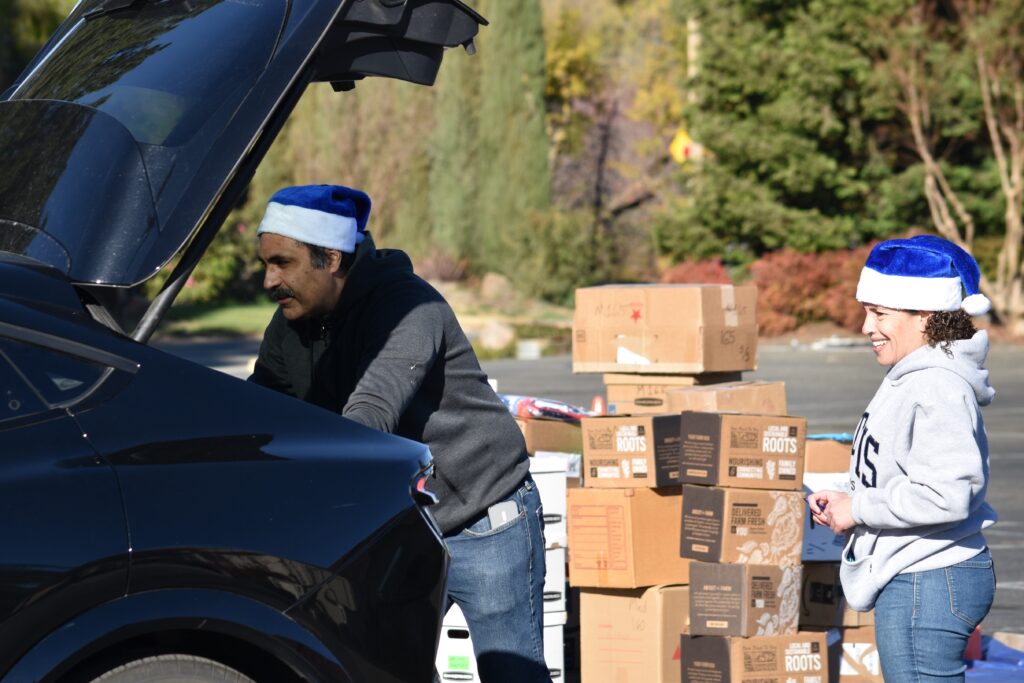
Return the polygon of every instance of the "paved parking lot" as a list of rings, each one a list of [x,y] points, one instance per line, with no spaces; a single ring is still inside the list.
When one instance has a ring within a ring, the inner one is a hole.
[[[1024,633],[1024,452],[1024,347],[1005,345],[993,347],[988,364],[997,393],[995,401],[983,411],[989,437],[991,481],[987,498],[1000,515],[1000,522],[986,533],[996,564],[998,585],[995,605],[983,626],[984,632],[1009,631]],[[759,351],[759,370],[744,374],[745,379],[785,380],[790,414],[808,417],[809,433],[852,432],[858,418],[876,390],[884,374],[868,347],[814,348],[807,346],[764,346]],[[567,356],[530,362],[506,360],[484,363],[485,369],[496,380],[502,393],[521,393],[548,397],[587,406],[603,389],[600,375],[573,375]]]
[[[1024,346],[1001,345],[993,348],[988,365],[997,394],[995,402],[984,411],[990,446],[991,481],[988,498],[1000,515],[1000,522],[987,533],[997,566],[998,586],[995,606],[982,628],[987,632],[1008,631],[1024,633],[1024,494],[1024,356]],[[852,432],[858,418],[885,374],[866,347],[839,348],[771,345],[760,348],[759,371],[745,374],[745,378],[786,381],[790,414],[808,417],[810,433]],[[483,363],[485,371],[498,382],[499,391],[552,398],[586,406],[604,389],[599,375],[572,375],[569,357],[553,357],[532,361],[502,360]],[[254,341],[210,342],[202,343],[164,343],[159,346],[200,363],[243,377],[258,346]]]

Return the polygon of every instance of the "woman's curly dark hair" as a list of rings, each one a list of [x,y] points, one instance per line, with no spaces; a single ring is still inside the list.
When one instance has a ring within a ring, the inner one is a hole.
[[[942,349],[947,355],[951,355],[950,345],[952,341],[970,339],[977,330],[970,315],[961,310],[941,311],[933,312],[927,319],[925,331],[925,336],[929,345],[933,347],[940,345]]]

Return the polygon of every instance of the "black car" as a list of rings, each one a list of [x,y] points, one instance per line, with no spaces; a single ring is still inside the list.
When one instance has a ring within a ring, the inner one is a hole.
[[[432,84],[445,48],[471,45],[484,19],[457,0],[82,0],[0,102],[0,681],[430,681],[445,595],[448,554],[429,512],[430,453],[420,444],[372,431],[324,410],[179,359],[145,344],[243,190],[283,122],[310,81],[328,81],[345,91],[369,75]],[[124,294],[174,260],[174,271],[135,327],[122,330],[118,309]]]

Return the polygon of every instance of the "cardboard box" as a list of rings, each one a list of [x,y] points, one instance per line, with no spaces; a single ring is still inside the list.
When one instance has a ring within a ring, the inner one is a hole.
[[[830,562],[804,563],[800,602],[800,627],[820,627],[824,628],[844,626],[853,627],[874,625],[873,612],[855,612],[846,605],[841,586],[838,563]]]
[[[540,451],[568,453],[582,453],[582,441],[579,421],[569,421],[535,418],[528,419],[516,417],[516,421],[523,433],[526,444],[527,452],[532,455]]]
[[[746,638],[722,636],[681,636],[681,653],[682,683],[823,683],[828,680],[829,659],[826,633],[806,632],[789,635],[765,636]]]
[[[769,415],[787,415],[787,403],[784,382],[750,381],[735,381],[731,382],[685,387],[672,387],[666,393],[668,411],[677,412],[690,411],[713,412],[730,412]]]
[[[586,683],[634,683],[679,682],[681,673],[678,660],[679,636],[688,630],[688,613],[689,587],[680,585],[665,585],[633,590],[582,589],[580,595],[581,674]]]
[[[805,504],[802,492],[786,491],[766,491],[683,485],[683,495],[680,554],[684,557],[710,562],[765,564],[784,566],[799,564],[802,547],[802,524]]]
[[[566,497],[568,456],[559,453],[542,453],[530,458],[530,472],[539,492],[543,509],[544,535],[547,548],[566,547]]]
[[[827,473],[832,472],[848,472],[850,468],[851,453],[852,445],[849,441],[839,441],[831,439],[824,439],[814,438],[810,434],[805,443],[805,472]]]
[[[839,668],[839,683],[885,683],[882,675],[875,634],[874,626],[856,628],[842,628],[842,657]]]
[[[780,490],[802,490],[804,445],[806,432],[806,418],[797,417],[685,411],[681,415],[681,442],[679,466],[679,481],[686,483]]]
[[[609,416],[582,419],[584,486],[592,488],[655,487],[675,485],[679,484],[680,430],[679,414],[665,415]]]
[[[681,373],[732,372],[757,369],[756,287],[721,285],[610,285],[577,289],[573,331],[573,372],[633,372],[657,374]]]
[[[667,393],[672,389],[707,385],[726,382],[739,382],[742,376],[740,372],[694,374],[692,375],[672,375],[622,374],[610,373],[603,376],[606,389],[608,414],[654,414],[680,411],[667,408]]]
[[[681,557],[671,540],[680,534],[682,501],[681,490],[677,487],[663,490],[645,489],[572,489],[568,490],[569,554],[569,581],[572,586],[607,588],[632,588],[671,583],[689,583],[689,560]]]
[[[822,440],[810,438],[806,440],[804,470],[802,482],[805,496],[817,490],[849,490],[849,472],[851,453],[851,443],[832,440]],[[804,517],[804,536],[802,558],[805,562],[837,562],[841,560],[842,552],[845,542],[845,536],[834,534],[829,527],[815,524],[808,508]]]
[[[692,635],[720,635],[755,636],[792,634],[797,632],[802,568],[798,565],[783,567],[773,565],[704,563],[693,562],[690,569],[691,586],[689,609]]]

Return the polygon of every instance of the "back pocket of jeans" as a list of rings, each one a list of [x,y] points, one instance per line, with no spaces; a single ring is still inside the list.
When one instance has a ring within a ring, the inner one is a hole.
[[[971,560],[944,569],[950,598],[950,607],[952,614],[972,628],[978,625],[988,613],[993,602],[995,589],[995,578],[991,558],[988,562]]]

